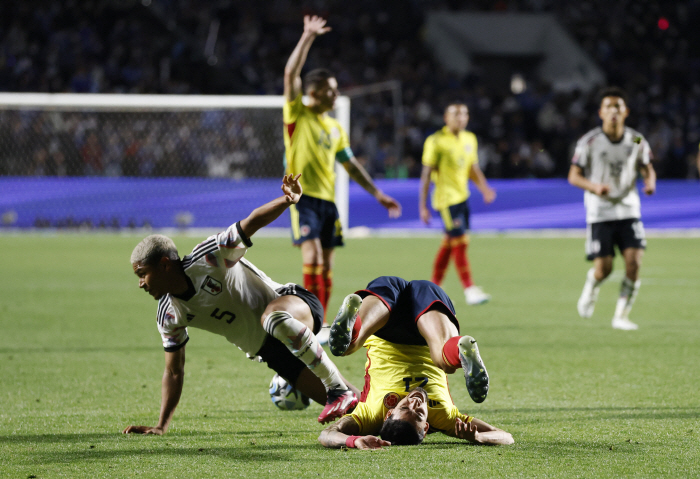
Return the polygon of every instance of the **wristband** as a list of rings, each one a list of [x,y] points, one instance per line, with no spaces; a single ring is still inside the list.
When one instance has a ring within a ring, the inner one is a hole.
[[[361,437],[362,436],[348,436],[346,439],[346,447],[351,448],[355,448],[355,440]]]

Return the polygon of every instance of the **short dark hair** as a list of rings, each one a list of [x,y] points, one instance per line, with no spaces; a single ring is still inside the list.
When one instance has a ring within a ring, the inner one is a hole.
[[[323,83],[328,81],[330,78],[334,78],[335,76],[330,70],[323,68],[318,68],[310,71],[304,76],[304,91],[307,92],[310,90],[319,88]]]
[[[600,90],[598,97],[598,104],[600,105],[605,97],[618,97],[622,99],[627,105],[628,99],[626,92],[622,88],[615,86],[609,86]]]
[[[398,419],[392,419],[390,416],[384,423],[379,433],[382,439],[391,442],[392,445],[419,445],[423,440],[425,435],[423,431],[418,431],[412,424],[407,421]]]

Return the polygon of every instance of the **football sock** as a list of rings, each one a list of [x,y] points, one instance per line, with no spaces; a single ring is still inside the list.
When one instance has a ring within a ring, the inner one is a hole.
[[[345,390],[349,388],[343,381],[337,368],[324,351],[312,331],[285,311],[273,311],[265,320],[263,326],[266,332],[284,344],[298,358],[305,363],[310,370],[322,381],[326,389],[338,389]]]
[[[461,367],[461,362],[459,356],[459,350],[458,343],[462,336],[456,336],[451,338],[443,344],[442,354],[443,360],[449,365],[453,367]]]
[[[316,279],[316,265],[312,264],[304,264],[302,269],[303,273],[303,278],[304,288],[313,294],[318,296],[318,291]]]
[[[444,238],[441,244],[434,261],[432,278],[432,282],[439,286],[443,279],[448,266],[451,253],[451,249],[448,238]]]
[[[473,285],[469,262],[467,256],[467,242],[460,238],[452,241],[452,254],[454,258],[456,268],[462,284],[463,288],[467,288]]]
[[[598,281],[595,277],[595,269],[591,267],[587,273],[587,282],[591,282],[590,283],[593,289],[600,287],[600,285],[606,280],[602,280]]]
[[[357,340],[362,325],[362,321],[361,318],[358,313],[353,328],[350,345],[351,344],[352,344]]]
[[[333,283],[332,272],[331,270],[324,270],[322,274],[323,275],[325,291],[324,289],[324,298],[321,302],[324,310],[324,324],[326,321],[325,314],[329,300],[332,290]]]
[[[616,304],[615,315],[616,318],[627,318],[631,310],[639,290],[641,284],[641,280],[633,281],[625,276],[621,284],[619,297]]]
[[[322,271],[324,266],[318,265],[315,268],[315,274],[316,290],[315,294],[320,301],[323,307],[324,311],[324,317],[325,315],[325,302],[324,304],[326,294],[325,287],[325,282]]]

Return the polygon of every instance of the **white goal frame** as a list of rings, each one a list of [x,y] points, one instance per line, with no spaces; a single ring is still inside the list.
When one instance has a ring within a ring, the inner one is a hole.
[[[285,100],[284,96],[224,95],[167,95],[145,94],[61,94],[39,93],[0,93],[0,109],[18,109],[67,110],[80,109],[126,111],[204,110],[221,109],[283,108]],[[336,203],[342,224],[347,231],[349,227],[349,177],[345,169],[336,163]],[[334,114],[343,128],[350,136],[350,97],[341,96],[336,99]]]

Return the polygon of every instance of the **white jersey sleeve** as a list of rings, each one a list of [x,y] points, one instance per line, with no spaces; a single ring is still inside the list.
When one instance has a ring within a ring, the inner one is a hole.
[[[167,295],[160,299],[158,306],[157,319],[158,330],[161,335],[164,348],[166,352],[173,352],[178,350],[184,346],[189,339],[187,327],[178,322],[172,303],[170,295]]]

